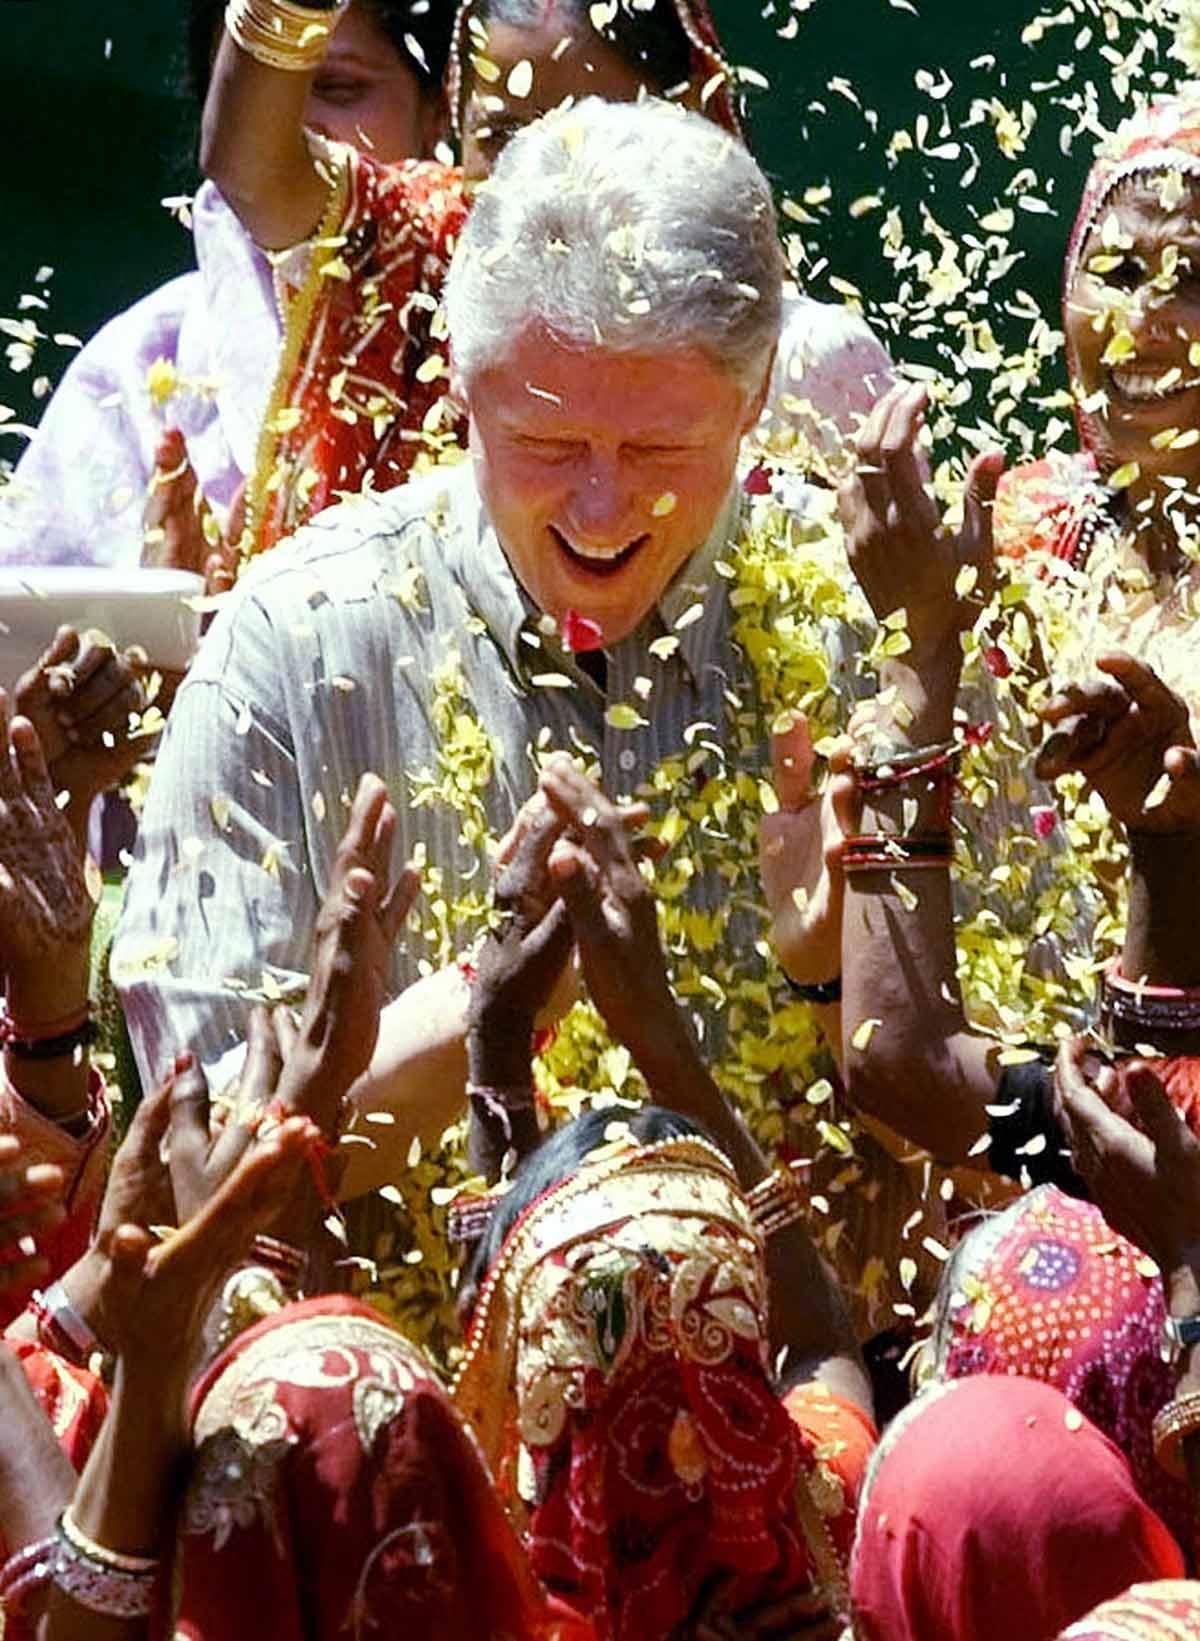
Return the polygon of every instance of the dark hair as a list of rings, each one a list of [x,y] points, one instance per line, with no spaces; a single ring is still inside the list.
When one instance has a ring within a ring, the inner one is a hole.
[[[692,49],[672,0],[656,0],[650,9],[635,9],[628,0],[619,0],[614,16],[600,31],[594,28],[590,0],[554,0],[555,22],[561,20],[562,32],[593,31],[633,71],[644,78],[650,90],[665,91],[687,84],[692,74]],[[546,23],[547,0],[470,0],[460,14],[458,43],[464,66],[459,92],[460,102],[466,82],[465,62],[471,53],[466,18],[473,17],[483,24],[493,23],[516,28],[536,28]]]
[[[702,1128],[677,1113],[655,1105],[646,1105],[631,1111],[624,1107],[610,1107],[592,1110],[560,1128],[521,1164],[507,1193],[500,1200],[485,1233],[467,1260],[460,1289],[475,1291],[486,1276],[518,1218],[540,1196],[573,1175],[590,1153],[605,1143],[605,1132],[611,1123],[622,1120],[637,1139],[646,1144],[677,1138],[710,1138]]]
[[[456,10],[455,0],[354,0],[358,7],[381,29],[415,73],[425,94],[439,93],[445,77]],[[225,10],[225,0],[190,0],[187,37],[187,89],[202,105],[208,93],[215,47]]]

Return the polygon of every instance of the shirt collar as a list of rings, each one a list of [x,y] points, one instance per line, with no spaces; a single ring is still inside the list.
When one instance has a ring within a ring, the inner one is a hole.
[[[463,464],[462,494],[458,512],[463,553],[459,568],[461,582],[471,605],[487,625],[518,677],[524,679],[540,651],[522,638],[525,633],[536,633],[542,616],[513,573],[474,481],[464,482],[469,462]],[[736,530],[740,514],[740,491],[735,485],[722,505],[710,534],[670,582],[637,636],[639,642],[668,633],[679,637],[678,655],[694,680],[698,680],[710,652],[724,600],[712,596],[716,564]],[[700,613],[676,632],[678,624],[699,603]]]

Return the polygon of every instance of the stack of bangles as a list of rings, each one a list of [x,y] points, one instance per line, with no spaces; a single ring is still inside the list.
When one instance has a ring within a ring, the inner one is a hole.
[[[225,15],[226,31],[241,49],[266,67],[291,72],[312,72],[322,61],[331,38],[351,0],[338,0],[332,5],[300,5],[291,0],[229,0]]]
[[[1178,1479],[1186,1479],[1187,1471],[1182,1451],[1183,1444],[1190,1437],[1200,1432],[1200,1391],[1193,1391],[1177,1397],[1163,1407],[1154,1420],[1153,1437],[1155,1456],[1161,1468]]]
[[[98,1614],[123,1619],[148,1617],[152,1611],[159,1568],[159,1558],[119,1554],[97,1543],[81,1531],[66,1508],[59,1518],[52,1557],[51,1576],[57,1587],[79,1604]]]
[[[808,1201],[797,1168],[786,1164],[775,1169],[745,1194],[752,1222],[765,1238],[798,1222],[807,1215]]]
[[[1104,1014],[1109,1025],[1142,1031],[1148,1035],[1156,1033],[1200,1033],[1200,988],[1180,988],[1149,984],[1131,980],[1122,974],[1117,961],[1106,970],[1103,978],[1102,999]]]
[[[950,869],[953,857],[953,842],[949,831],[903,835],[878,833],[854,835],[845,839],[841,856],[842,870],[847,873],[872,870]]]

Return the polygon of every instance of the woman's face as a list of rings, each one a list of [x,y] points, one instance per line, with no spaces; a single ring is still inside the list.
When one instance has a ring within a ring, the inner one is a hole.
[[[421,83],[405,56],[368,12],[353,5],[337,30],[311,90],[304,122],[330,138],[351,144],[386,162],[430,155],[444,128],[444,110],[441,97],[425,96]]]
[[[1178,476],[1191,484],[1200,481],[1200,440],[1190,442],[1200,422],[1200,184],[1175,172],[1132,178],[1121,184],[1103,207],[1084,242],[1067,301],[1066,328],[1081,397],[1101,443],[1097,454],[1106,473],[1135,461],[1144,477]]]
[[[648,84],[594,32],[584,37],[565,35],[559,27],[523,28],[496,23],[489,26],[485,60],[499,72],[485,79],[472,60],[477,54],[469,49],[464,52],[463,170],[469,183],[486,179],[504,146],[518,130],[567,101],[593,95],[612,102],[634,101],[643,89],[653,94],[662,89]]]

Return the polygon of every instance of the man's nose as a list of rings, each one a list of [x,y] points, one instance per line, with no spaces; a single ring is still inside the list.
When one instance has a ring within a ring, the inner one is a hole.
[[[617,461],[595,456],[589,461],[570,500],[570,521],[582,534],[605,537],[627,525],[630,505],[629,491]],[[608,545],[608,541],[603,539],[599,544]]]

